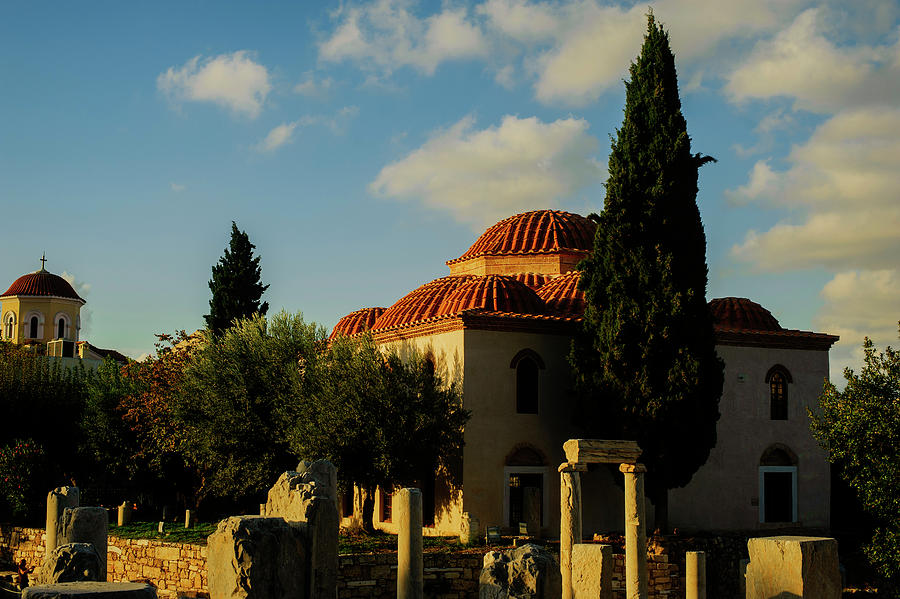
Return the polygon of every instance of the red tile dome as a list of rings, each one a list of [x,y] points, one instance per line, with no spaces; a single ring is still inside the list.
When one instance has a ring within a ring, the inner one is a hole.
[[[66,280],[59,276],[42,269],[38,271],[24,275],[15,280],[1,297],[16,296],[40,296],[66,298],[84,302]]]
[[[350,313],[341,318],[335,326],[328,339],[332,339],[340,335],[349,336],[370,330],[379,316],[386,311],[384,307],[374,307],[372,308],[364,308]]]
[[[717,327],[728,329],[738,329],[764,331],[768,330],[777,331],[782,329],[776,318],[766,309],[760,305],[746,298],[728,297],[714,299],[709,302],[709,307]]]
[[[583,315],[585,307],[585,300],[584,293],[577,288],[580,277],[580,271],[571,271],[554,278],[537,290],[537,295],[547,306],[549,312],[566,315]]]
[[[441,303],[448,294],[467,281],[474,277],[470,275],[448,275],[434,280],[421,286],[403,297],[381,314],[372,326],[372,330],[377,330],[397,326],[430,318],[436,315]]]
[[[437,315],[456,314],[465,310],[474,309],[522,314],[541,314],[545,312],[545,307],[535,292],[523,283],[517,280],[515,276],[501,275],[483,275],[468,280],[446,295],[438,310]]]
[[[592,248],[596,224],[585,217],[568,212],[553,210],[540,210],[518,214],[503,220],[488,228],[468,250],[460,257],[447,262],[448,265],[482,256],[494,256],[560,252],[567,251],[587,254]]]

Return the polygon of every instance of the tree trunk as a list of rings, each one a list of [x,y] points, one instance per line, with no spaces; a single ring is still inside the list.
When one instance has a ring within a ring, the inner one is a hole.
[[[374,501],[375,495],[374,488],[365,488],[364,490],[362,522],[363,530],[368,533],[372,533],[375,531],[374,524]]]
[[[668,515],[668,489],[663,488],[656,490],[652,498],[654,506],[655,520],[655,528],[661,534],[670,534]]]

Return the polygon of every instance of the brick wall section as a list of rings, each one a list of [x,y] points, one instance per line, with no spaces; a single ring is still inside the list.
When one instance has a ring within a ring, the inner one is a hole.
[[[144,580],[158,587],[160,598],[172,598],[183,595],[205,596],[208,589],[205,546],[140,539],[126,539],[110,536],[108,540],[108,581]],[[339,555],[338,599],[391,599],[396,597],[396,568],[397,558],[395,553]],[[424,558],[425,596],[437,599],[466,599],[478,597],[478,583],[483,561],[483,554],[425,553]],[[0,560],[9,563],[25,558],[28,565],[40,565],[44,553],[42,529],[0,526]],[[683,580],[678,563],[671,562],[666,554],[649,555],[648,562],[650,599],[665,599],[683,596]],[[617,553],[614,557],[613,584],[615,599],[624,599],[624,556]]]

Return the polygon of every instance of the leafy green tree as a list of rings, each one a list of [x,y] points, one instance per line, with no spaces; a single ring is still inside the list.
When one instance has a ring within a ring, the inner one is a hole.
[[[849,368],[844,370],[846,385],[843,392],[827,380],[820,400],[821,414],[810,413],[812,430],[820,444],[829,452],[829,459],[838,466],[841,476],[856,493],[865,509],[873,516],[877,524],[872,540],[866,548],[867,557],[883,579],[882,590],[897,591],[900,587],[900,449],[900,352],[889,347],[879,353],[870,339],[864,341],[864,365],[859,375]]]
[[[212,266],[212,279],[208,282],[212,297],[210,301],[210,312],[205,318],[208,329],[216,334],[230,326],[235,319],[247,317],[257,314],[265,315],[268,309],[268,302],[260,302],[261,297],[269,286],[261,284],[261,275],[260,258],[253,255],[255,245],[250,242],[246,232],[239,230],[233,221],[230,246],[216,265]]]
[[[45,492],[44,486],[48,485],[47,466],[47,458],[42,447],[31,439],[18,439],[0,449],[0,515],[11,516],[16,519],[26,519],[43,514],[42,505]]]
[[[577,417],[592,437],[636,439],[643,450],[641,461],[648,467],[647,491],[656,508],[657,527],[667,528],[667,489],[685,486],[715,446],[718,403],[723,383],[723,365],[714,350],[713,325],[705,298],[707,282],[706,239],[696,201],[699,167],[713,158],[692,153],[679,97],[676,68],[667,33],[651,15],[640,55],[630,68],[623,122],[611,147],[604,209],[600,216],[592,215],[598,225],[592,254],[579,265],[587,303],[582,334],[575,339],[571,359],[581,400]]]
[[[463,409],[459,388],[454,384],[448,384],[434,370],[434,365],[416,354],[404,360],[396,353],[384,353],[367,337],[360,339],[338,338],[314,364],[307,365],[306,376],[311,377],[310,393],[294,421],[291,444],[296,454],[312,458],[327,458],[337,466],[339,479],[342,485],[358,484],[365,492],[363,520],[365,527],[371,527],[375,486],[391,489],[396,484],[410,484],[441,470],[453,481],[463,445],[463,427],[470,414]]]
[[[297,459],[286,441],[294,406],[304,402],[302,364],[316,359],[316,350],[324,345],[325,330],[313,323],[307,324],[299,314],[294,316],[281,312],[268,321],[260,314],[236,320],[234,325],[218,336],[204,335],[189,356],[179,389],[172,397],[173,417],[182,433],[178,451],[195,475],[194,497],[197,503],[210,498],[223,498],[256,505],[281,473],[296,466]]]

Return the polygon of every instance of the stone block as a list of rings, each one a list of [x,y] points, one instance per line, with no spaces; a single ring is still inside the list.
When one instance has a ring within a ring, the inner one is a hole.
[[[41,567],[39,579],[42,584],[49,584],[88,581],[100,582],[101,560],[93,545],[86,543],[71,543],[58,546],[45,558]]]
[[[106,509],[98,507],[77,507],[64,510],[59,522],[57,542],[59,545],[73,543],[87,543],[92,544],[101,561],[100,582],[106,581],[107,575],[107,550],[108,514]]]
[[[559,599],[561,595],[562,583],[559,566],[551,553],[538,545],[528,544],[510,551],[492,551],[484,556],[482,572],[479,578],[479,599]]]
[[[80,506],[80,492],[78,487],[68,486],[55,488],[48,493],[47,500],[45,543],[45,555],[50,553],[59,543],[57,541],[59,520],[66,508],[74,508]]]
[[[567,462],[584,464],[595,463],[610,463],[614,464],[629,463],[636,463],[641,454],[641,450],[636,441],[625,440],[568,439],[563,446]]]
[[[288,599],[306,599],[310,587],[308,556],[307,524],[299,522],[289,522],[282,518],[268,518],[257,516],[235,516],[219,522],[216,532],[209,536],[207,565],[210,599],[267,599],[273,597]]]
[[[579,544],[572,545],[572,587],[574,599],[612,599],[613,550],[611,545],[589,544]]]
[[[29,587],[23,590],[21,597],[27,599],[157,599],[156,589],[149,584],[135,583],[82,582],[71,582]]]
[[[794,536],[778,536],[748,539],[749,562],[746,571],[746,599],[840,599],[842,591],[838,562],[837,540],[831,538]]]

